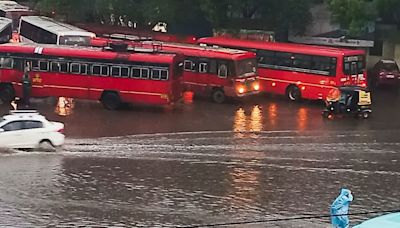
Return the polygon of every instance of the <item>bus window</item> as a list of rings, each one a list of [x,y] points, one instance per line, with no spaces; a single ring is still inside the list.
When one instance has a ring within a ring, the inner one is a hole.
[[[161,70],[161,80],[168,80],[168,70]]]
[[[107,66],[101,66],[101,76],[108,76],[109,74],[109,67]]]
[[[207,73],[208,71],[207,66],[208,68],[208,64],[206,63],[200,63],[199,66],[199,73]]]
[[[67,63],[63,62],[51,62],[51,71],[56,72],[66,73],[68,69],[68,67]]]
[[[308,70],[311,68],[311,58],[313,58],[309,55],[299,54],[294,54],[293,57],[293,67],[301,69]]]
[[[70,70],[71,73],[75,74],[79,74],[81,73],[80,70],[80,64],[76,63],[71,63],[70,66],[71,69]]]
[[[111,69],[111,76],[116,77],[121,77],[121,67],[112,66]]]
[[[130,77],[129,76],[129,68],[127,67],[121,67],[121,77],[126,78]]]
[[[142,68],[141,71],[141,78],[145,79],[149,79],[150,74],[150,70],[146,68]]]
[[[141,76],[141,72],[140,68],[137,68],[133,67],[131,71],[131,77],[134,78],[140,78]]]
[[[49,69],[49,65],[48,61],[44,61],[42,60],[40,61],[39,62],[39,70],[42,71],[48,71]]]
[[[223,78],[227,78],[228,74],[228,69],[226,63],[221,63],[218,68],[218,77]]]
[[[277,52],[276,55],[276,64],[277,66],[286,67],[291,67],[292,65],[292,58],[291,60],[292,55],[291,53],[281,52]]]
[[[2,57],[1,59],[0,57],[0,68],[7,69],[11,69],[13,66],[13,59],[11,58]]]
[[[185,60],[184,63],[184,70],[189,71],[194,71],[195,67],[195,63],[193,61],[189,60]]]
[[[151,79],[156,80],[160,80],[161,78],[161,76],[160,69],[152,69],[151,74]]]

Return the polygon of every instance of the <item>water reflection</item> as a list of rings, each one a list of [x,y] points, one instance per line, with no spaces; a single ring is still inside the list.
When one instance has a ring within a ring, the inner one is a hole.
[[[246,112],[244,108],[240,108],[236,111],[234,119],[233,130],[236,134],[236,137],[242,138],[244,136],[243,133],[249,132],[253,133],[257,133],[262,131],[263,129],[263,122],[262,109],[257,105],[256,105],[252,107],[250,114],[246,114]]]
[[[307,129],[306,128],[308,121],[308,110],[305,108],[301,108],[298,110],[297,117],[297,126],[299,131],[303,131]]]
[[[73,98],[71,98],[59,97],[55,111],[55,113],[56,113],[61,116],[68,116],[72,114],[73,114],[73,110],[75,105],[74,102]]]
[[[268,119],[270,124],[272,128],[275,128],[277,124],[278,111],[278,107],[276,103],[270,103],[268,109]]]

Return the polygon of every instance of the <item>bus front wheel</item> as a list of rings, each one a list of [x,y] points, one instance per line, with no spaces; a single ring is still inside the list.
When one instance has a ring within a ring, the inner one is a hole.
[[[103,107],[109,110],[115,110],[121,106],[121,101],[119,95],[113,92],[105,92],[102,97],[101,100],[101,104],[102,102]]]
[[[5,84],[1,84],[0,87],[0,100],[1,100],[5,103],[11,103],[15,98],[15,93],[14,89],[12,85]]]
[[[226,98],[225,94],[224,93],[221,89],[214,89],[212,93],[212,99],[215,103],[219,103],[219,104],[224,102]]]
[[[286,90],[286,94],[287,98],[291,101],[299,101],[301,98],[301,93],[300,89],[296,86],[294,85],[289,86]]]

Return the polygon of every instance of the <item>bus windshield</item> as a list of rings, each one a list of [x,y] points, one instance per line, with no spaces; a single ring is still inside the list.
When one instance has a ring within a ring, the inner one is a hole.
[[[89,46],[90,44],[91,38],[86,36],[60,36],[59,45],[72,45],[85,46]]]
[[[257,62],[256,58],[252,59],[245,59],[238,62],[237,67],[238,77],[245,77],[249,75],[250,74],[255,74],[257,70]]]
[[[344,59],[344,74],[347,75],[363,74],[365,67],[365,60],[363,56],[361,55],[357,55],[359,56],[345,56]]]

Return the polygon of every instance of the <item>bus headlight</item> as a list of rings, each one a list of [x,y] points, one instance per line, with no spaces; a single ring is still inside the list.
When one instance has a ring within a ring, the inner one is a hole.
[[[260,90],[260,86],[259,83],[255,82],[257,83],[253,83],[253,88],[255,91],[259,91]]]
[[[237,87],[237,91],[240,95],[241,94],[245,93],[245,88],[243,86],[239,86]]]

